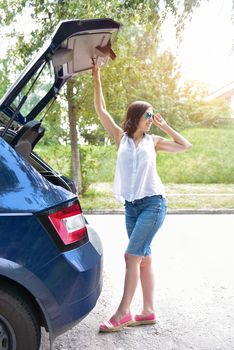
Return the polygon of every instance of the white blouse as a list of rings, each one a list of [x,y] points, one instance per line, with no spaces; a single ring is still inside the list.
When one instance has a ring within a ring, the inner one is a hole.
[[[152,136],[145,134],[143,138],[136,148],[133,139],[124,134],[120,142],[120,145],[118,151],[114,184],[114,196],[123,203],[126,201],[132,201],[143,198],[147,196],[158,195],[165,197],[165,190],[156,169],[156,153],[154,143]]]

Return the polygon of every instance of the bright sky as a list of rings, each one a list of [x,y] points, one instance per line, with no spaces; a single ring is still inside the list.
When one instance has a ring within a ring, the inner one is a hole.
[[[203,0],[201,6],[195,10],[191,21],[186,25],[182,42],[176,51],[179,59],[182,65],[183,75],[183,80],[197,80],[205,82],[209,87],[211,92],[234,80],[234,53],[232,50],[234,43],[234,27],[231,22],[232,4],[232,0]],[[169,47],[175,47],[175,41],[173,27],[172,23],[165,25],[164,32],[165,41]]]

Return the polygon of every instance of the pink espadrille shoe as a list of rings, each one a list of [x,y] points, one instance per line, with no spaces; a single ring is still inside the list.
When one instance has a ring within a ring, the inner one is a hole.
[[[124,327],[131,325],[134,321],[130,312],[128,314],[118,321],[114,319],[116,318],[113,316],[107,321],[101,323],[99,327],[99,331],[102,332],[113,332],[118,331]]]
[[[151,314],[144,316],[146,315],[135,315],[133,318],[133,323],[132,321],[131,326],[145,325],[150,324],[155,324],[156,322],[156,317],[155,313],[151,313]]]

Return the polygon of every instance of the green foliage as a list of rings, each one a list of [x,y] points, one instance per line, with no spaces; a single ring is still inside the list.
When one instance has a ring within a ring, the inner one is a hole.
[[[192,149],[187,152],[179,153],[158,153],[157,160],[157,164],[158,172],[164,183],[202,183],[206,184],[213,183],[234,183],[234,153],[230,151],[234,149],[234,141],[233,134],[234,128],[191,128],[183,131],[183,134],[193,145]],[[102,153],[105,148],[96,153],[100,160],[96,178],[91,182],[113,182],[115,169],[116,151],[116,146],[111,146],[106,148],[107,152],[103,158]]]
[[[234,183],[234,152],[231,151],[234,149],[234,140],[233,136],[234,126],[231,128],[191,128],[183,131],[183,134],[193,145],[192,149],[186,152],[176,154],[172,153],[158,153],[157,166],[159,175],[164,183],[198,183],[203,184],[220,183]],[[86,184],[86,191],[90,184],[97,182],[107,182],[112,183],[114,179],[115,165],[117,152],[115,146],[113,145],[107,147],[103,146],[81,146],[81,162],[82,172],[86,178],[82,179]],[[40,150],[39,155],[60,172],[70,177],[70,160],[71,158],[69,146],[47,145],[49,146],[40,146]]]
[[[183,153],[173,154],[160,153],[158,156],[158,171],[163,181],[167,183],[201,183],[205,184],[212,183],[234,183],[234,153],[230,151],[234,149],[233,129],[223,129],[192,128],[182,132],[185,136],[193,145],[192,150]]]
[[[110,182],[113,180],[113,176],[115,167],[116,155],[116,147],[112,146],[107,147],[103,146],[98,146],[84,145],[80,147],[81,169],[82,174],[83,192],[87,192],[91,184],[98,181],[106,182]],[[71,178],[72,177],[71,168],[71,149],[70,145],[63,145],[59,143],[47,143],[43,142],[45,143],[41,143],[35,147],[34,151],[54,169],[58,172],[62,174]]]
[[[127,104],[136,99],[144,99],[152,103],[156,111],[161,113],[171,125],[177,128],[184,128],[195,121],[189,112],[190,100],[181,101],[181,95],[177,88],[180,75],[176,60],[170,52],[160,53],[158,49],[160,40],[159,33],[160,27],[168,12],[175,17],[178,33],[191,14],[194,8],[200,4],[200,0],[182,0],[179,7],[176,0],[134,0],[114,0],[105,2],[100,0],[83,1],[79,0],[36,0],[3,0],[0,5],[1,25],[14,24],[18,16],[29,12],[36,24],[28,38],[15,25],[10,36],[17,38],[17,43],[8,53],[8,67],[19,72],[31,58],[41,45],[52,33],[59,21],[66,19],[81,18],[79,19],[109,17],[121,22],[123,26],[114,45],[118,58],[107,67],[103,69],[103,86],[108,109],[119,125],[123,119]],[[68,128],[77,124],[78,133],[86,142],[97,145],[103,143],[103,132],[93,107],[93,85],[91,75],[86,74],[77,78],[74,83],[70,81],[72,89],[65,88],[60,104],[53,104],[55,108],[49,111],[44,123],[48,131],[43,141],[46,146],[53,144],[53,140],[72,145],[73,154],[78,145],[73,132],[68,136]],[[87,156],[83,155],[83,163],[91,164],[94,172],[97,165]],[[73,176],[77,182],[77,178],[74,169],[78,168],[74,163],[73,156]],[[82,179],[87,182],[84,187],[88,186],[88,173]],[[4,75],[0,73],[0,79],[4,79]],[[106,134],[104,140],[108,143]],[[5,80],[6,84],[10,83]]]
[[[45,161],[56,171],[61,174],[62,174],[71,178],[71,151],[70,146],[68,146],[62,145],[57,142],[56,144],[52,143],[44,144],[40,143],[35,146],[34,151]]]
[[[130,1],[115,0],[104,2],[100,0],[87,1],[61,0],[26,1],[4,0],[0,6],[3,13],[2,23],[7,24],[13,23],[19,14],[23,15],[26,11],[31,13],[31,17],[35,19],[37,24],[33,29],[29,38],[25,38],[23,33],[16,26],[11,35],[19,39],[9,54],[13,61],[8,63],[13,69],[20,70],[30,60],[32,55],[52,32],[57,24],[61,19],[111,17],[124,24],[117,40],[116,49],[119,57],[114,65],[110,65],[114,68],[113,74],[109,73],[104,81],[105,90],[112,90],[109,97],[113,98],[113,91],[118,92],[118,99],[114,95],[114,100],[119,101],[119,108],[114,105],[111,111],[121,121],[126,105],[130,100],[141,97],[151,100],[153,94],[160,95],[168,88],[169,80],[165,84],[163,80],[167,77],[167,69],[164,65],[165,59],[163,55],[157,62],[157,55],[158,33],[161,22],[167,12],[171,12],[180,22],[200,3],[196,0],[184,1],[180,7],[176,7],[176,1],[165,0],[160,5],[165,7],[164,13],[160,19],[159,1],[147,0]],[[77,118],[81,134],[86,140],[97,143],[102,132],[93,109],[92,85],[88,76],[81,76],[77,81],[76,93],[73,94],[77,102]],[[147,58],[152,58],[151,64],[144,63]],[[143,92],[151,90],[151,94]],[[96,132],[93,125],[97,125]],[[60,121],[58,115],[57,125]],[[121,76],[120,85],[118,80]],[[138,81],[136,88],[133,87]],[[108,79],[111,74],[111,80]]]
[[[98,156],[97,158],[97,153],[95,148],[91,146],[85,146],[80,148],[81,168],[82,179],[83,193],[85,193],[88,189],[93,180],[97,175],[98,169],[99,164],[100,166],[100,160]]]
[[[116,152],[113,146],[106,147],[104,146],[97,146],[85,145],[80,148],[81,156],[81,167],[83,187],[83,193],[87,192],[91,184],[98,181],[102,178],[102,182],[111,182],[113,179],[113,173],[115,168]]]
[[[7,59],[0,59],[0,99],[4,95],[10,83],[9,78],[9,68],[8,64]]]
[[[207,87],[203,84],[197,81],[187,81],[181,89],[180,91],[181,101],[180,110],[183,115],[182,119],[185,121],[187,116],[187,126],[194,125],[198,126],[211,127],[219,127],[226,124],[231,117],[231,109],[226,100],[218,99],[207,101],[208,92]]]

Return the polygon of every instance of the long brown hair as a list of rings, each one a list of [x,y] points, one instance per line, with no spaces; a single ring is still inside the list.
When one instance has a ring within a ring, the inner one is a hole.
[[[122,124],[123,131],[130,137],[133,137],[134,132],[136,131],[141,117],[145,113],[148,108],[153,107],[148,102],[142,101],[135,101],[131,103],[128,106],[125,118]]]

